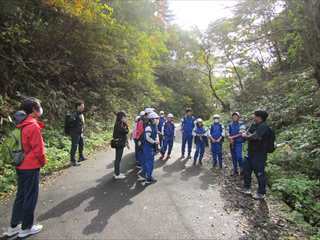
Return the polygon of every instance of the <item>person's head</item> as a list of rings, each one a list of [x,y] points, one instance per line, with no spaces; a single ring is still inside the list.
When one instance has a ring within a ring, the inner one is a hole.
[[[119,122],[123,122],[126,123],[127,121],[127,117],[125,112],[123,111],[119,111],[116,116],[116,122],[121,123]]]
[[[140,120],[140,116],[136,116],[135,121],[136,122],[138,122]]]
[[[159,115],[157,113],[153,112],[152,112],[148,114],[148,118],[151,123],[157,125],[159,124]]]
[[[164,117],[165,113],[164,111],[160,111],[160,117]]]
[[[43,113],[43,111],[40,100],[36,98],[30,97],[31,98],[26,98],[21,104],[20,108],[28,115],[30,115],[30,114],[34,117],[39,118]]]
[[[196,122],[198,126],[198,127],[202,127],[203,125],[203,120],[200,118],[198,118]]]
[[[268,117],[268,113],[266,111],[262,110],[258,110],[254,112],[254,121],[256,124],[260,124],[262,122],[266,121]]]
[[[191,116],[192,114],[193,113],[191,108],[187,108],[185,113],[186,113],[187,116]]]
[[[77,111],[82,113],[83,111],[84,113],[85,105],[83,101],[82,101],[77,101],[75,105]]]
[[[240,113],[239,112],[236,112],[232,113],[232,119],[234,122],[238,122],[240,118]]]
[[[167,119],[170,123],[171,122],[173,121],[174,115],[170,113],[167,115]]]
[[[215,123],[219,123],[220,121],[220,115],[216,114],[213,116],[213,122]]]

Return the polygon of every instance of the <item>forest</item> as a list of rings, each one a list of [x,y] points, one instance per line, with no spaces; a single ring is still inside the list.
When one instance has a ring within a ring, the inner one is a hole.
[[[5,143],[13,127],[9,117],[16,111],[22,98],[26,96],[33,96],[40,99],[44,107],[44,116],[47,126],[44,134],[49,162],[42,174],[49,174],[68,165],[69,140],[63,133],[63,122],[66,112],[73,110],[75,100],[84,100],[86,104],[87,132],[87,149],[92,152],[110,139],[110,132],[116,111],[123,109],[133,118],[142,108],[150,106],[173,113],[178,121],[187,106],[193,108],[196,116],[209,120],[214,113],[222,113],[227,123],[231,111],[239,111],[245,119],[250,119],[253,111],[259,108],[267,110],[271,116],[269,122],[277,134],[277,142],[283,144],[269,157],[267,168],[270,187],[275,195],[290,207],[292,221],[298,222],[317,239],[320,225],[320,36],[320,2],[316,0],[239,0],[234,8],[232,17],[223,18],[211,23],[205,32],[198,29],[185,30],[174,24],[168,1],[152,0],[73,0],[0,0],[0,142],[0,193],[4,196],[14,189],[15,173],[8,157]]]

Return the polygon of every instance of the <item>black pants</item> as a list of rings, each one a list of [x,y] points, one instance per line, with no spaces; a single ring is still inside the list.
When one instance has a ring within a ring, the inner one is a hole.
[[[78,134],[79,135],[71,135],[71,143],[72,141],[71,147],[70,158],[71,162],[76,162],[76,158],[75,157],[77,149],[78,149],[79,153],[79,159],[83,158],[84,141],[83,136]]]
[[[18,186],[15,200],[12,212],[11,227],[15,227],[22,222],[22,230],[29,229],[33,226],[34,218],[34,213],[36,206],[38,198],[39,188],[39,179],[40,169],[35,169],[33,170],[17,170],[17,182]]]
[[[120,173],[120,163],[123,155],[124,149],[124,147],[119,147],[114,150],[116,151],[115,156],[114,171],[115,175],[119,175]]]
[[[258,152],[256,153],[249,153],[248,158],[245,160],[244,165],[244,187],[249,189],[251,186],[252,177],[252,173],[253,171],[258,181],[258,193],[262,194],[266,194],[266,185],[267,181],[265,171],[265,165],[267,158],[267,153],[262,153]]]

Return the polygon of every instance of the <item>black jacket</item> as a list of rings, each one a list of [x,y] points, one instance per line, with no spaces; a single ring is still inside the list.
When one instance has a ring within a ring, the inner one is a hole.
[[[81,135],[83,133],[84,129],[84,117],[83,113],[77,112],[73,112],[71,116],[70,133],[72,135]]]
[[[118,146],[121,147],[125,147],[127,142],[127,134],[129,133],[129,129],[127,125],[128,124],[126,124],[122,122],[116,122],[114,126],[113,137],[114,140],[119,139],[119,143]]]
[[[269,128],[265,121],[259,124],[253,124],[248,131],[253,135],[252,137],[248,138],[248,150],[249,154],[258,153],[262,153],[266,154],[267,152],[266,148],[267,140],[268,136],[269,138]]]

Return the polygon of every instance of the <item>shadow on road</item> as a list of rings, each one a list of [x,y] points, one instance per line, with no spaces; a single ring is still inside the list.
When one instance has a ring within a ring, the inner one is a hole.
[[[89,212],[93,211],[98,213],[83,230],[83,234],[88,235],[102,232],[108,223],[110,217],[127,205],[132,204],[132,198],[137,195],[145,189],[142,185],[136,182],[136,175],[135,171],[131,171],[125,180],[115,181],[112,177],[113,173],[110,173],[97,180],[98,185],[94,187],[85,190],[63,201],[45,213],[39,216],[38,220],[42,221],[62,216],[62,215],[79,207],[84,201],[91,199],[84,211]],[[132,154],[128,154],[123,158],[124,168],[127,170],[131,169],[134,165],[132,159]]]

